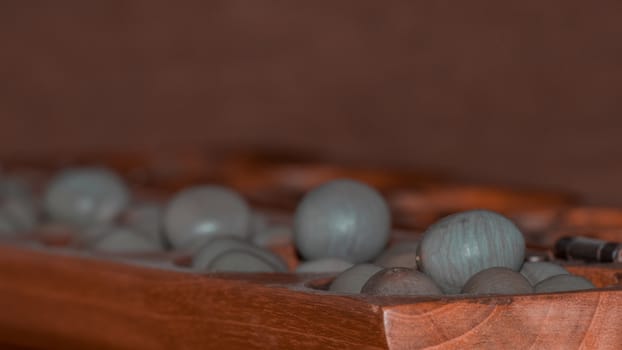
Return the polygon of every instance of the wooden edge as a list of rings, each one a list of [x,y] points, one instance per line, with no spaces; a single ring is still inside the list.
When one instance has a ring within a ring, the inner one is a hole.
[[[609,287],[622,287],[622,264],[593,264],[589,265],[573,264],[567,263],[562,266],[572,274],[583,276],[591,280],[594,285],[600,288]]]
[[[577,349],[619,349],[622,342],[622,290],[592,290],[594,291],[496,297],[465,298],[448,303],[441,301],[432,301],[424,303],[389,306],[383,307],[388,347],[392,349],[419,349],[423,348],[446,349]]]
[[[603,289],[580,292],[509,296],[427,298],[423,297],[372,297],[361,295],[338,295],[320,289],[331,276],[284,274],[198,274],[186,269],[170,269],[135,260],[113,261],[60,249],[0,245],[0,334],[0,339],[10,344],[49,348],[88,348],[153,349],[214,347],[219,348],[320,348],[324,349],[363,348],[419,348],[433,346],[450,349],[471,348],[529,348],[554,348],[561,343],[566,348],[585,346],[606,348],[611,344],[622,344],[622,319],[622,289]],[[568,266],[571,272],[590,277],[599,287],[620,284],[620,266]]]
[[[561,219],[560,226],[567,228],[581,228],[585,229],[596,228],[622,228],[622,209],[614,207],[592,206],[576,206],[565,211]]]
[[[611,288],[573,292],[504,296],[454,297],[410,303],[403,303],[383,306],[385,329],[388,347],[392,349],[418,349],[432,347],[436,349],[505,349],[576,349],[580,348],[619,349],[622,340],[622,289]],[[589,266],[569,265],[565,266],[571,273],[587,277],[598,287],[622,286],[622,266],[610,264]]]
[[[144,267],[61,254],[55,254],[14,246],[0,246],[0,338],[7,343],[28,347],[75,349],[115,348],[124,349],[217,348],[311,348],[333,349],[356,348],[386,348],[380,307],[355,298],[333,295],[318,296],[286,288],[287,283],[299,283],[299,277],[275,276],[261,281],[244,280],[231,276],[204,275]]]

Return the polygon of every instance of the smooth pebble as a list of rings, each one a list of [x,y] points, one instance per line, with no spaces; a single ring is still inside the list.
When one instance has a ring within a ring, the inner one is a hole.
[[[108,222],[112,221],[127,205],[130,199],[129,191],[121,178],[112,171],[101,168],[74,168],[63,170],[48,184],[44,197],[44,209],[53,221],[71,224],[81,227]]]
[[[525,241],[521,232],[511,221],[499,214],[485,210],[473,210],[447,216],[428,228],[418,248],[418,261],[420,269],[434,280],[443,291],[448,294],[458,294],[468,279],[475,274],[490,267],[506,267],[518,272],[523,263],[525,254]]]
[[[303,262],[298,265],[296,269],[296,273],[338,273],[343,271],[353,266],[351,262],[336,258],[324,258],[322,259],[312,260]]]
[[[534,288],[536,293],[548,293],[557,292],[574,291],[594,289],[595,287],[590,281],[583,277],[572,275],[557,275],[548,278],[536,284]]]
[[[384,269],[371,276],[361,289],[362,294],[387,296],[390,295],[400,295],[404,296],[415,295],[439,295],[443,294],[440,288],[435,284],[433,280],[424,274],[416,270],[405,268],[398,268],[392,268]]]
[[[570,273],[560,265],[548,262],[525,262],[522,267],[520,271],[521,274],[526,277],[533,287],[538,283],[550,277],[558,275],[566,275]]]
[[[382,267],[372,264],[357,264],[342,272],[333,280],[329,287],[330,291],[341,293],[360,293],[362,288],[372,275],[382,270]]]
[[[296,208],[294,223],[294,244],[305,260],[313,260],[323,258],[339,258],[356,263],[369,261],[379,254],[386,245],[389,237],[391,224],[389,208],[382,196],[374,189],[362,183],[352,180],[334,180],[320,186],[307,193]]]
[[[403,267],[417,269],[416,256],[417,248],[419,244],[419,241],[403,241],[395,244],[391,246],[375,259],[374,263],[385,268],[394,267]]]
[[[140,234],[127,228],[120,228],[120,227],[104,234],[89,244],[89,248],[96,251],[110,253],[153,253],[162,251],[162,247],[156,242],[147,238]]]
[[[164,215],[165,234],[173,247],[179,248],[198,248],[211,237],[225,235],[241,238],[247,238],[250,232],[251,218],[251,212],[247,203],[239,194],[228,188],[220,186],[199,186],[186,189],[176,194],[166,207]]]
[[[245,250],[234,250],[228,250],[215,257],[208,265],[206,269],[210,272],[241,272],[250,273],[273,272],[279,272],[272,264],[260,256],[249,251]]]
[[[510,269],[503,267],[493,267],[481,271],[474,275],[467,281],[462,290],[462,294],[528,294],[533,292],[533,287],[523,275]]]
[[[286,272],[288,269],[284,261],[278,256],[269,251],[253,245],[246,241],[237,238],[229,237],[213,237],[206,242],[200,249],[195,252],[192,261],[193,268],[197,270],[208,270],[210,265],[214,259],[223,253],[230,250],[241,251],[246,251],[258,256],[271,265],[275,271],[282,272]]]

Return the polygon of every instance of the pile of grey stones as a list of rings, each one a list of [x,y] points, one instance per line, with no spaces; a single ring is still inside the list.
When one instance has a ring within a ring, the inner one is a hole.
[[[173,250],[186,252],[192,256],[192,269],[201,272],[328,274],[335,277],[326,289],[335,293],[381,295],[416,295],[429,296],[467,294],[521,294],[583,290],[595,287],[590,281],[582,277],[572,275],[560,265],[553,262],[525,262],[525,243],[522,233],[511,221],[499,214],[486,210],[475,210],[450,215],[431,226],[420,236],[391,244],[391,211],[382,195],[369,186],[353,180],[343,179],[330,181],[310,191],[299,203],[293,215],[279,215],[252,208],[240,194],[228,187],[210,184],[189,187],[175,194],[167,201],[148,200],[132,195],[129,187],[120,176],[110,169],[93,167],[63,169],[49,180],[37,196],[25,180],[10,176],[0,177],[0,238],[9,238],[34,232],[75,231],[75,246],[83,249],[113,254],[155,253]],[[301,262],[292,272],[281,257],[271,251],[270,246],[293,244]]]

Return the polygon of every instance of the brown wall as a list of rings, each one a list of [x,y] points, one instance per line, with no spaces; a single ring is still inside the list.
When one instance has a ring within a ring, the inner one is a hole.
[[[622,204],[622,140],[622,1],[530,0],[517,2],[481,1],[223,1],[12,1],[0,3],[0,153],[14,155],[188,145],[275,145],[328,153],[335,158],[392,164],[432,165],[455,171],[467,177],[490,181],[560,186],[581,191],[595,202]]]

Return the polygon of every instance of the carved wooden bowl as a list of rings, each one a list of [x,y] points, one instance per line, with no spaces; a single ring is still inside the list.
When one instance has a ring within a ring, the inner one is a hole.
[[[221,348],[342,348],[413,349],[432,347],[443,349],[486,348],[592,348],[615,349],[622,343],[622,265],[611,264],[603,265],[568,264],[566,268],[573,273],[590,279],[599,289],[589,291],[503,296],[383,297],[337,294],[326,290],[334,274],[207,274],[188,269],[191,257],[184,252],[172,252],[157,254],[106,254],[86,251],[71,246],[71,232],[56,235],[53,247],[44,233],[19,240],[5,241],[0,248],[0,303],[4,312],[0,314],[0,330],[3,341],[26,347],[55,348],[129,348],[154,349],[208,347]],[[277,245],[269,247],[288,261],[291,269],[299,262],[292,245]],[[396,234],[398,240],[417,234],[402,231]]]
[[[447,349],[482,348],[590,348],[617,349],[622,342],[622,266],[567,266],[571,272],[588,278],[600,289],[578,292],[501,296],[424,298],[420,297],[371,297],[363,295],[340,295],[325,291],[331,275],[262,274],[202,274],[168,263],[178,258],[171,255],[158,257],[105,256],[72,250],[33,247],[22,244],[0,244],[0,335],[4,342],[26,347],[74,349],[87,348],[167,349],[172,348],[341,348],[414,349],[432,347]]]
[[[565,266],[573,273],[589,279],[599,288],[587,291],[520,295],[413,297],[377,297],[331,293],[326,288],[335,274],[210,274],[190,269],[191,256],[182,251],[151,254],[106,254],[89,251],[75,245],[71,232],[39,233],[0,242],[0,343],[29,348],[83,349],[89,348],[146,349],[196,348],[377,349],[469,349],[473,348],[552,349],[590,348],[619,349],[622,339],[622,266],[614,264],[600,265],[572,264]],[[539,237],[550,237],[537,243],[553,241],[558,229],[603,227],[594,230],[595,237],[607,238],[605,229],[615,229],[619,218],[586,208],[566,210],[573,200],[564,194],[517,191],[495,187],[423,186],[421,191],[405,192],[396,188],[407,188],[405,180],[391,182],[380,175],[378,183],[386,183],[385,192],[405,196],[398,200],[389,196],[398,215],[430,214],[417,217],[414,231],[395,231],[393,241],[415,238],[425,223],[453,211],[487,207],[518,218],[532,212],[542,216]],[[284,258],[292,270],[298,263],[298,257],[290,242],[268,247]],[[253,192],[277,187],[283,182],[271,174],[268,181],[249,185]],[[266,190],[268,201],[290,203],[291,198],[279,199],[279,191]],[[312,177],[293,186],[293,193],[311,185],[321,177]],[[224,176],[220,178],[232,183],[239,180]],[[180,177],[176,185],[188,180]]]

